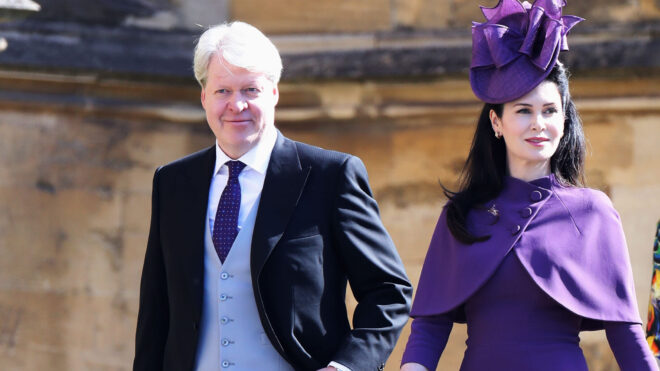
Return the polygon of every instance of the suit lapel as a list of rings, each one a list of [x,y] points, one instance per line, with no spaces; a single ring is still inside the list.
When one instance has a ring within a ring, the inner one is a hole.
[[[300,197],[310,171],[310,167],[302,168],[295,143],[284,137],[278,131],[278,137],[272,152],[265,179],[253,234],[251,250],[251,267],[253,282],[257,282],[260,272],[269,256],[282,236]]]

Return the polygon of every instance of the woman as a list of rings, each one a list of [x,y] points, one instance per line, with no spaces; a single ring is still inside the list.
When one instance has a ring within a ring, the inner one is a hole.
[[[660,359],[660,278],[660,221],[658,221],[656,229],[656,234],[653,246],[653,270],[647,319],[646,332],[647,341],[651,349],[652,354],[657,358]]]
[[[446,192],[450,200],[441,214],[426,258],[412,310],[412,330],[402,361],[402,371],[435,370],[454,322],[467,322],[468,340],[461,370],[588,370],[579,344],[579,331],[605,329],[609,343],[622,370],[657,370],[645,340],[637,307],[628,255],[619,217],[607,196],[596,190],[581,188],[585,148],[581,123],[569,93],[567,71],[558,61],[559,50],[567,50],[565,35],[581,18],[561,15],[562,0],[537,0],[533,5],[501,0],[494,9],[483,8],[487,22],[473,26],[473,56],[470,74],[471,85],[477,97],[485,102],[465,167],[459,193]]]

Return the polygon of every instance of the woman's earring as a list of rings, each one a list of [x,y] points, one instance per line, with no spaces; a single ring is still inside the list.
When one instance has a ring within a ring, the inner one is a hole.
[[[494,133],[496,139],[500,139],[502,135],[500,132],[496,131]]]

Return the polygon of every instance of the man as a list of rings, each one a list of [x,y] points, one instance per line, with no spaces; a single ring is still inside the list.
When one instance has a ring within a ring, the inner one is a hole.
[[[157,169],[153,183],[151,226],[142,276],[134,370],[349,370],[358,371],[382,369],[408,317],[412,289],[395,248],[379,218],[377,205],[371,194],[364,165],[358,158],[288,140],[274,126],[274,112],[279,96],[278,86],[282,65],[278,50],[260,31],[246,23],[236,22],[211,28],[202,34],[195,51],[194,66],[208,123],[216,138],[216,145]],[[358,302],[351,327],[346,316],[345,295],[347,280]]]

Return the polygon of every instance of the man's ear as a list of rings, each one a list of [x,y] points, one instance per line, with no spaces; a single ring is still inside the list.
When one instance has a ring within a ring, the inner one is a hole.
[[[205,104],[205,89],[203,88],[202,87],[200,97],[201,103],[204,109],[206,109]]]
[[[276,106],[279,100],[279,90],[277,85],[275,83],[273,86],[274,104],[272,105]]]

